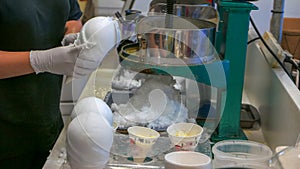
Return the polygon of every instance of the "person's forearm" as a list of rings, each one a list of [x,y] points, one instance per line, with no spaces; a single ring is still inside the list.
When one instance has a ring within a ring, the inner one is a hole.
[[[65,26],[66,30],[65,34],[74,33],[76,33],[80,31],[82,27],[82,23],[81,20],[70,20],[69,22],[68,20]]]
[[[30,60],[30,56],[29,58],[30,53],[29,51],[23,52],[16,52],[0,51],[0,79],[2,79],[12,77],[29,74],[34,72],[33,68],[31,67]],[[76,33],[80,31],[82,27],[82,24],[80,20],[71,20],[66,23],[66,34],[71,33]]]
[[[31,66],[30,61],[30,56],[29,58],[30,52],[12,52],[0,51],[0,79],[1,79],[18,76],[28,74],[35,72],[34,71]]]

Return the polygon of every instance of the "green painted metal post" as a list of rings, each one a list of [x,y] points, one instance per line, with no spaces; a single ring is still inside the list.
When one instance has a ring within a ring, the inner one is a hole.
[[[227,93],[225,105],[222,117],[216,132],[216,135],[212,136],[212,140],[219,141],[217,140],[234,139],[246,139],[246,138],[240,127],[240,116],[242,97],[244,79],[244,75],[247,45],[248,31],[249,25],[250,11],[258,8],[252,4],[247,2],[243,2],[220,0],[217,5],[220,16],[220,21],[216,36],[216,43],[215,45],[217,50],[220,54],[223,59],[229,60],[230,64],[227,85]]]

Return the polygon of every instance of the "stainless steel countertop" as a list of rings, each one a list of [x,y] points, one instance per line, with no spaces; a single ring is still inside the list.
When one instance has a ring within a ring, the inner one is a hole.
[[[262,124],[258,130],[243,130],[249,140],[263,143],[270,146],[273,151],[276,146],[282,146],[291,145],[296,138],[300,131],[300,101],[300,96],[299,92],[288,78],[286,74],[284,74],[282,69],[276,68],[272,68],[264,57],[258,44],[252,43],[248,48],[245,77],[245,81],[243,97],[243,103],[249,103],[257,108],[261,116]],[[91,75],[79,99],[90,96],[95,96],[103,99],[105,95],[110,89],[110,84],[113,74],[116,69],[100,69]],[[66,135],[66,130],[70,119],[66,119],[66,124],[52,150],[50,155],[43,168],[46,169],[69,169],[70,167],[67,162],[65,145]],[[142,166],[133,165],[128,168],[137,168]],[[151,163],[147,165],[151,168]],[[107,166],[113,168],[117,166]],[[127,163],[126,165],[132,165]],[[99,76],[100,78],[95,78]]]
[[[67,157],[65,145],[66,135],[67,124],[66,124],[59,137],[51,152],[51,153],[46,162],[43,168],[44,169],[71,169],[67,161]],[[151,163],[150,162],[145,164],[146,165],[138,165],[130,161],[123,157],[116,155],[112,154],[107,169],[112,169],[115,167],[119,167],[138,168],[163,168],[163,158],[166,152],[169,152],[167,151],[164,153],[159,154],[161,155],[156,156],[156,161]],[[258,142],[265,143],[261,130],[257,130],[244,130],[245,133],[248,139],[254,141]],[[208,148],[206,155],[210,150],[209,146],[211,145],[209,143],[205,143],[202,145],[198,145],[203,148],[207,148]],[[117,161],[118,163],[115,162]]]
[[[95,96],[104,99],[105,95],[110,89],[110,82],[115,70],[109,69],[100,69],[94,72],[90,77],[80,97],[80,99],[91,96]],[[67,161],[67,154],[65,146],[67,128],[70,121],[70,117],[65,118],[65,125],[56,143],[51,151],[50,155],[47,160],[43,168],[44,169],[71,169]],[[160,153],[156,158],[155,161],[147,163],[144,165],[138,165],[130,161],[125,157],[120,156],[112,153],[111,158],[106,168],[122,167],[126,168],[163,168],[163,160],[164,154],[169,151]],[[245,133],[249,140],[265,143],[261,130],[244,130]],[[197,146],[203,149],[198,151],[211,155],[211,150],[210,144],[207,142]],[[248,103],[247,93],[243,93],[243,102]],[[96,77],[101,77],[101,80],[98,81]]]

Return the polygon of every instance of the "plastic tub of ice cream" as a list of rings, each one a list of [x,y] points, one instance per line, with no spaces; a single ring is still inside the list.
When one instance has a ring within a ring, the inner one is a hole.
[[[258,169],[263,168],[267,168],[268,166],[268,162],[271,158],[273,153],[272,152],[272,151],[267,145],[260,143],[252,141],[244,140],[224,140],[226,141],[221,141],[217,143],[212,147],[212,151],[214,156],[213,165],[214,163],[214,168],[250,168],[248,167],[254,166]]]

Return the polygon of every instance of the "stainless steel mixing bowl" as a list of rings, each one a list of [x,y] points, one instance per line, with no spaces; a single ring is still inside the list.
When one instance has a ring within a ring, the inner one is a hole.
[[[185,18],[172,15],[162,14],[151,14],[151,12],[148,16],[140,20],[137,24],[136,32],[137,31],[140,49],[145,50],[144,53],[139,53],[140,57],[144,57],[167,58],[176,58],[184,60],[185,64],[201,64],[206,63],[212,61],[216,57],[216,53],[213,44],[216,25],[211,22],[199,19]]]

